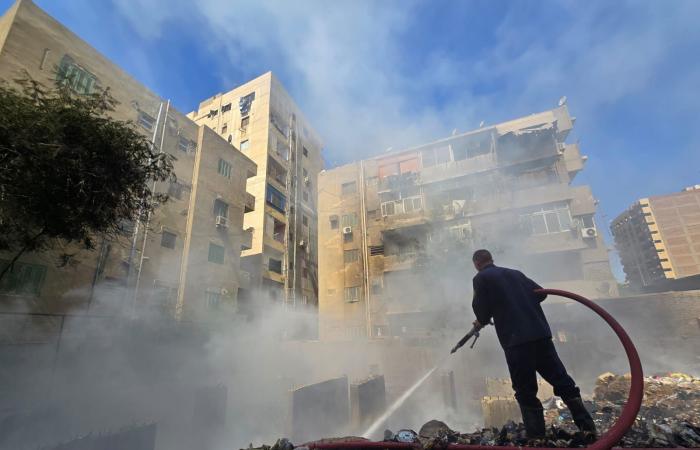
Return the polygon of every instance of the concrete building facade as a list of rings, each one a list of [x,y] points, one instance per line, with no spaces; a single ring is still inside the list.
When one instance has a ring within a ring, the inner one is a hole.
[[[226,93],[216,95],[201,102],[197,110],[187,115],[198,124],[208,126],[254,161],[259,169],[258,174],[248,181],[247,191],[258,200],[255,209],[245,211],[244,227],[252,231],[252,246],[241,254],[243,268],[250,276],[252,289],[241,291],[241,297],[251,309],[258,307],[261,298],[283,303],[290,308],[316,307],[318,287],[317,264],[317,176],[323,166],[321,153],[322,142],[277,78],[269,72]]]
[[[224,303],[235,305],[238,289],[245,280],[239,279],[241,248],[251,248],[251,235],[243,230],[244,211],[252,207],[253,202],[245,192],[246,180],[255,175],[257,169],[252,161],[207,127],[197,125],[171,106],[170,102],[151,92],[30,1],[18,0],[0,20],[0,78],[10,82],[26,72],[34,79],[48,86],[58,83],[66,84],[79,94],[89,94],[99,87],[108,88],[119,103],[111,115],[118,120],[132,121],[157,148],[174,156],[174,172],[178,181],[157,183],[153,191],[169,193],[170,199],[147,219],[124,224],[124,237],[116,241],[107,241],[97,237],[97,249],[91,250],[69,248],[79,252],[70,265],[58,268],[58,255],[66,249],[23,256],[0,287],[4,308],[19,307],[35,311],[61,313],[77,311],[96,313],[128,307],[164,310],[176,317],[185,317]],[[6,263],[13,256],[5,254],[0,257]]]
[[[450,323],[453,317],[467,315],[473,272],[470,257],[475,248],[490,248],[497,263],[519,267],[546,287],[568,289],[593,298],[617,295],[617,286],[610,269],[608,253],[594,221],[596,202],[588,186],[571,186],[571,182],[585,164],[578,145],[564,143],[574,123],[565,105],[556,109],[458,135],[402,151],[391,153],[322,172],[319,177],[320,338],[335,339],[393,336],[430,335]]]
[[[668,280],[675,280],[700,275],[700,184],[677,193],[640,199],[612,221],[611,228],[628,283],[633,287],[644,288],[660,284]]]

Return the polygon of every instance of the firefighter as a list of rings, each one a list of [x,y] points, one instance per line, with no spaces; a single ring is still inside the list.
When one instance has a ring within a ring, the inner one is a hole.
[[[568,407],[578,428],[595,436],[596,430],[595,425],[580,396],[580,391],[575,382],[568,374],[554,347],[550,328],[540,303],[546,298],[546,294],[536,294],[534,290],[542,288],[519,271],[496,266],[489,251],[481,249],[474,252],[472,259],[478,273],[473,279],[474,296],[472,306],[476,317],[475,326],[481,327],[493,321],[500,344],[504,350],[515,396],[520,408],[527,435],[531,439],[543,437],[545,433],[543,406],[537,396],[537,372],[553,386],[554,394],[560,397]]]

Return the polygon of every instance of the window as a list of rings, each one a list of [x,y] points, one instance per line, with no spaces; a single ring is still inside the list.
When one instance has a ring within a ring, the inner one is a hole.
[[[307,279],[308,279],[308,269],[305,267],[303,267],[302,270],[302,278]]]
[[[223,176],[230,178],[231,176],[231,171],[232,167],[230,163],[220,158],[218,164],[218,173]]]
[[[309,200],[309,195],[307,191],[304,191],[302,195],[303,199],[304,202],[308,202]]]
[[[176,234],[164,230],[162,233],[161,242],[161,246],[166,248],[173,249],[175,248],[176,240]]]
[[[232,107],[232,105],[233,104],[229,103],[222,106],[221,111],[223,113],[230,111]]]
[[[306,215],[302,215],[302,223],[304,226],[308,226],[308,217]]]
[[[280,274],[282,273],[282,261],[276,259],[270,258],[268,262],[268,270],[272,272],[274,272]]]
[[[308,172],[306,168],[302,168],[302,174],[305,178],[306,177],[308,176]]]
[[[137,123],[142,127],[147,130],[152,130],[155,124],[155,118],[149,115],[142,111],[139,111]]]
[[[67,87],[79,94],[89,94],[93,93],[98,83],[96,77],[91,73],[77,64],[70,56],[65,55],[62,59],[58,68],[56,81],[59,85]]]
[[[405,214],[413,211],[417,211],[422,209],[422,197],[411,197],[403,199],[403,207]]]
[[[220,291],[212,290],[206,290],[205,293],[205,302],[208,307],[217,307],[221,303],[222,295]]]
[[[255,98],[255,92],[253,92],[239,99],[239,109],[242,116],[247,115],[250,111],[251,106],[253,101]]]
[[[228,126],[227,128],[227,123],[224,123],[222,126],[221,130],[221,134],[225,134],[227,132]]]
[[[344,233],[343,235],[343,239],[344,243],[352,243],[353,241],[353,233]]]
[[[266,193],[266,202],[272,206],[272,207],[281,212],[285,212],[286,201],[286,197],[279,191],[270,185],[268,183]]]
[[[228,213],[229,205],[225,202],[217,198],[214,202],[214,206],[213,210],[214,216],[228,217]]]
[[[209,246],[208,259],[209,262],[213,262],[219,264],[224,264],[224,247],[212,243],[211,242]]]
[[[207,116],[210,118],[214,117],[218,115],[218,110],[210,110],[210,111]],[[215,131],[215,128],[214,129]]]
[[[182,199],[184,189],[186,189],[184,185],[176,181],[171,181],[169,185],[168,192],[169,197],[177,199]]]
[[[571,229],[571,218],[568,205],[565,204],[561,205],[553,205],[542,208],[532,213],[520,216],[525,226],[532,235],[557,233],[567,231]]]
[[[349,250],[345,250],[344,253],[344,263],[347,264],[351,263],[356,262],[359,260],[359,253],[358,249],[353,249]]]
[[[26,295],[32,295],[39,296],[46,274],[46,266],[16,262],[12,271],[8,271],[0,282],[0,292],[5,294]],[[0,268],[4,269],[10,262],[6,260],[0,260]]]
[[[240,151],[243,151],[241,152],[248,150],[250,145],[249,140],[242,140],[240,143]]]
[[[342,226],[345,227],[350,226],[352,227],[357,226],[357,215],[354,213],[350,214],[347,214],[342,216]]]
[[[348,302],[358,302],[359,300],[359,293],[360,289],[358,285],[353,287],[349,287],[345,288],[345,301]]]
[[[250,121],[250,119],[248,116],[241,118],[241,122],[240,129],[242,132],[246,132]]]
[[[352,181],[354,182],[343,183],[341,186],[341,192],[344,196],[345,195],[351,194],[356,192],[356,182]]]
[[[186,153],[193,151],[196,146],[196,144],[192,141],[188,139],[183,137],[179,137],[178,143],[178,147],[180,151],[182,151]]]
[[[329,217],[330,224],[330,228],[333,229],[338,229],[339,225],[339,219],[337,215],[333,215]]]
[[[304,157],[308,157],[308,151],[306,147],[303,147],[303,155]]]

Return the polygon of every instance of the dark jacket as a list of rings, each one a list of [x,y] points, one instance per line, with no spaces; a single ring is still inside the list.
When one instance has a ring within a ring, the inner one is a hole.
[[[493,319],[499,341],[502,347],[506,348],[532,341],[552,337],[550,328],[540,304],[547,296],[533,293],[535,289],[542,288],[519,271],[511,269],[489,265],[481,270],[473,279],[474,296],[472,306],[477,319],[482,324],[486,324]]]

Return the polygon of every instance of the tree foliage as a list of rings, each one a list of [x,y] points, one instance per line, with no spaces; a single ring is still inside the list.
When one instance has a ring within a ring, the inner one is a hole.
[[[152,192],[149,184],[173,178],[171,156],[159,152],[135,127],[133,123],[114,119],[110,115],[117,103],[108,89],[89,95],[79,95],[67,88],[59,86],[48,88],[26,76],[14,84],[0,83],[0,207],[0,251],[16,252],[13,262],[24,252],[47,250],[61,244],[79,244],[92,249],[94,239],[99,236],[113,238],[121,231],[124,224],[151,213],[158,204],[167,200],[167,196]]]

